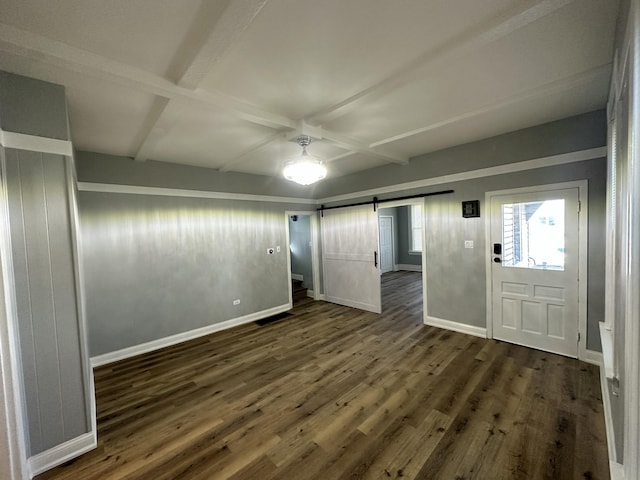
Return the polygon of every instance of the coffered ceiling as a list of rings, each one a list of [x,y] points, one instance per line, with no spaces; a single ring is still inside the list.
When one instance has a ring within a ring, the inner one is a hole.
[[[230,171],[279,176],[283,165],[301,150],[291,140],[303,132],[316,139],[307,150],[327,163],[330,178],[390,163],[405,164],[413,156],[605,107],[612,66],[613,41],[618,5],[616,0],[159,0],[0,0],[0,69],[67,86],[73,143],[77,149]]]

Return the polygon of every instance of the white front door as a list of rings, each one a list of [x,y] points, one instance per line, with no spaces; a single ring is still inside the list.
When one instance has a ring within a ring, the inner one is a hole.
[[[579,193],[578,187],[525,193],[490,196],[491,222],[492,286],[493,338],[576,358],[578,354],[578,335]]]
[[[378,313],[381,313],[381,288],[378,261],[378,216],[371,205],[324,210],[322,219],[323,257],[325,296],[327,301]]]
[[[379,216],[380,241],[379,239],[380,247],[380,268],[382,274],[393,270],[393,217],[389,216]]]

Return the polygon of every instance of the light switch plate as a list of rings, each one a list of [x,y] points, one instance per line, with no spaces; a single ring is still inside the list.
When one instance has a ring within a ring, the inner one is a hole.
[[[464,246],[466,249],[470,249],[474,248],[474,244],[473,240],[465,240],[464,245]]]

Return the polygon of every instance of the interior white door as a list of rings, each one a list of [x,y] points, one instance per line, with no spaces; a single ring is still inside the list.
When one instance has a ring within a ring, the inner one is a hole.
[[[379,242],[380,246],[380,268],[382,274],[393,270],[393,217],[389,216],[379,216],[379,222],[380,238]]]
[[[381,290],[378,260],[378,217],[371,204],[362,206],[325,210],[322,217],[323,261],[325,296],[327,301],[378,313],[381,313]]]
[[[538,349],[577,358],[578,350],[578,330],[579,206],[579,192],[577,188],[527,193],[491,196],[491,205],[492,301],[493,320],[492,325],[494,338]]]

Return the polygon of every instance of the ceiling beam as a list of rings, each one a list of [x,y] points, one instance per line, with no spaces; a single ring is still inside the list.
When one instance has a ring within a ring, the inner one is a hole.
[[[325,159],[324,158],[323,163],[330,163],[335,162],[344,158],[346,158],[355,154],[357,152],[349,151],[348,151],[330,158]]]
[[[571,3],[576,0],[542,0],[533,5],[528,2],[523,2],[516,8],[507,12],[476,28],[459,35],[432,50],[426,52],[409,63],[401,67],[379,82],[336,104],[306,117],[307,122],[317,125],[322,125],[345,115],[359,107],[365,100],[369,101],[373,98],[379,97],[398,87],[408,83],[426,68],[439,68],[439,64],[445,61],[450,61],[475,51],[495,41],[505,37]]]
[[[210,72],[221,57],[237,40],[250,24],[268,0],[225,0],[203,2],[192,25],[177,51],[167,74],[176,84],[185,89],[194,90]],[[161,125],[170,100],[158,96],[146,118],[142,133],[143,138],[138,144],[134,158],[138,161],[145,161],[152,156],[156,145],[168,130]]]
[[[163,124],[163,116],[171,101],[224,110],[246,121],[278,130],[277,134],[251,148],[223,165],[222,170],[227,172],[235,162],[273,142],[284,132],[301,128],[305,124],[274,113],[265,111],[219,92],[214,92],[184,87],[155,74],[34,33],[25,31],[12,26],[0,23],[0,50],[14,55],[18,55],[38,63],[42,63],[154,95],[158,97],[148,114],[138,140],[139,145],[134,156],[139,162],[148,159],[157,143],[167,131],[167,126]],[[354,153],[361,153],[393,163],[406,164],[409,159],[388,152],[384,152],[352,139],[324,129],[307,126],[314,129],[315,135]],[[214,46],[209,46],[217,34],[215,28],[204,46],[194,58],[194,67],[185,66],[185,84],[191,85],[196,81],[201,81],[206,75],[203,64],[213,65],[222,51],[209,57]],[[266,0],[251,0],[244,5],[252,4],[254,9],[244,8],[246,23],[252,20]],[[248,25],[239,28],[237,16],[231,15],[236,26],[243,31]],[[232,1],[229,6],[236,4]]]
[[[134,157],[135,161],[145,161],[149,159],[157,143],[168,130],[165,128],[159,128],[159,124],[169,104],[170,100],[163,97],[155,97],[153,104],[145,119],[143,126],[139,134],[139,139]]]
[[[255,18],[266,4],[268,0],[226,0],[222,2],[218,0],[211,0],[204,3],[194,25],[190,30],[188,41],[183,43],[197,46],[195,54],[183,55],[178,55],[176,60],[183,58],[190,58],[185,63],[179,76],[175,77],[176,83],[183,87],[191,89],[197,88],[227,51],[233,47]],[[219,14],[221,4],[225,7]]]
[[[502,109],[518,103],[538,98],[543,98],[553,94],[570,90],[580,85],[594,80],[600,77],[607,79],[611,76],[612,63],[608,63],[559,80],[547,83],[506,98],[492,102],[476,109],[442,120],[426,126],[377,141],[371,144],[370,147],[378,147],[421,134],[475,117]]]
[[[372,148],[358,141],[334,132],[322,129],[322,138],[340,147],[353,152],[365,154],[393,163],[404,165],[408,164],[408,158],[392,153],[382,151],[378,149]]]
[[[256,152],[269,145],[279,140],[284,139],[284,132],[279,132],[275,134],[270,136],[269,136],[257,143],[247,149],[240,154],[233,158],[225,162],[218,170],[222,172],[226,172],[230,170],[230,167],[237,164],[251,154]]]
[[[0,50],[15,55],[23,56],[34,62],[44,62],[53,66],[121,85],[126,87],[172,100],[222,109],[247,121],[272,128],[296,128],[297,122],[281,115],[268,112],[218,92],[189,89],[178,85],[162,77],[135,67],[54,40],[4,24],[0,24]]]
[[[322,161],[328,163],[360,153],[392,163],[404,165],[408,164],[408,159],[404,157],[388,152],[382,151],[350,138],[322,128],[310,126],[304,122],[300,122],[297,128],[291,131],[281,131],[271,136],[264,139],[234,158],[227,161],[219,170],[224,172],[230,170],[232,166],[242,162],[252,154],[273,143],[280,140],[294,141],[300,135],[309,135],[316,141],[326,141],[349,151]]]

